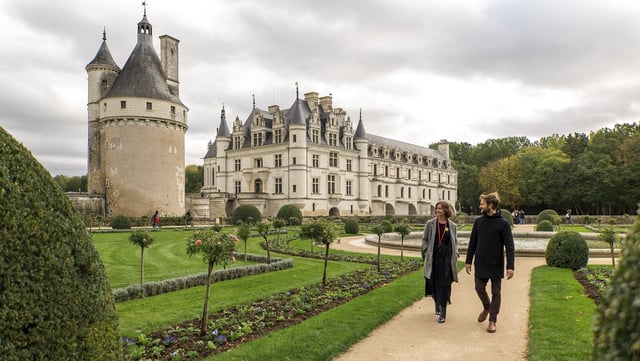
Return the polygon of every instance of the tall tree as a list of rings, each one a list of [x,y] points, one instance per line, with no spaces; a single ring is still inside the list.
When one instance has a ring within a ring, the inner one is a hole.
[[[203,187],[204,181],[204,166],[188,165],[185,169],[185,193],[199,193],[201,188]]]

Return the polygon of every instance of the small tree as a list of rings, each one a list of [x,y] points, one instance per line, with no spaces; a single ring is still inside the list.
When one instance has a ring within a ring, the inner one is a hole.
[[[615,263],[614,244],[618,237],[613,226],[607,226],[600,229],[599,239],[608,243],[610,247],[610,251],[611,255],[613,269],[615,269]]]
[[[400,223],[395,226],[395,232],[396,232],[401,235],[401,262],[403,261],[404,239],[404,237],[410,234],[411,232],[411,228],[406,219]]]
[[[206,335],[208,326],[208,313],[210,294],[210,287],[213,269],[215,264],[225,264],[234,260],[235,246],[239,239],[235,235],[211,230],[204,230],[202,231],[195,231],[192,236],[186,238],[186,251],[189,256],[202,255],[202,260],[208,264],[205,299],[201,324],[201,336]]]
[[[247,246],[249,235],[250,237],[251,226],[250,224],[240,221],[238,225],[237,232],[237,234],[238,238],[242,240],[244,244],[244,261],[245,267],[247,264]]]
[[[267,264],[270,264],[270,251],[268,235],[271,228],[272,223],[267,221],[263,221],[255,224],[255,227],[258,233],[262,236],[264,240],[267,253]]]
[[[276,233],[276,243],[277,245],[279,241],[279,237],[281,229],[281,228],[285,226],[285,222],[283,219],[277,218],[273,221],[272,225]]]
[[[384,228],[381,224],[377,224],[372,227],[371,231],[375,234],[376,234],[378,238],[377,251],[377,271],[380,272],[381,270],[381,240],[382,236],[385,232]]]
[[[150,247],[154,240],[149,234],[148,230],[138,230],[133,232],[129,237],[129,241],[136,246],[140,247],[141,251],[140,272],[140,283],[142,287],[144,280],[144,249]]]
[[[331,223],[323,220],[313,221],[305,223],[301,226],[300,237],[310,239],[319,245],[324,245],[325,247],[324,265],[322,282],[324,287],[326,283],[326,278],[328,259],[330,245],[337,237],[335,232]]]

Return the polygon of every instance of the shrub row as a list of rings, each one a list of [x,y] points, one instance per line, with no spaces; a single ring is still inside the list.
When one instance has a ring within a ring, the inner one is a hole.
[[[137,284],[122,288],[117,289],[113,291],[115,302],[121,302],[141,298],[147,296],[153,296],[198,286],[205,285],[207,280],[207,271],[189,276],[181,277],[155,282],[149,282],[142,285]],[[263,262],[258,264],[219,270],[212,273],[212,283],[239,278],[250,275],[255,275],[270,272],[288,269],[293,267],[293,259],[286,259],[272,258],[270,264],[266,264],[266,256],[247,254],[247,260],[254,262]],[[238,259],[244,261],[244,254],[237,254]]]

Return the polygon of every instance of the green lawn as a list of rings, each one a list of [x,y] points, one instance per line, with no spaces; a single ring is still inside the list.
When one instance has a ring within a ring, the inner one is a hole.
[[[592,339],[592,318],[596,309],[594,301],[584,296],[584,289],[574,277],[571,270],[545,266],[541,266],[534,269],[531,277],[529,323],[529,342],[528,361],[561,361],[588,360],[590,355]]]

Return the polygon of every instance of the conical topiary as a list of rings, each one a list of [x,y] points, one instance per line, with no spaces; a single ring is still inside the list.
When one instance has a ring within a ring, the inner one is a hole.
[[[103,266],[78,213],[47,171],[34,159],[30,152],[0,126],[0,325],[0,352],[3,360],[117,360],[121,358],[121,346],[113,297]]]
[[[621,259],[607,287],[606,291],[598,308],[594,325],[593,360],[640,360],[640,227],[640,215],[625,239],[622,249]]]

